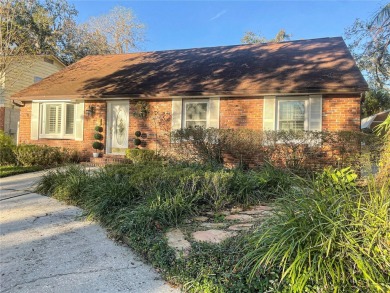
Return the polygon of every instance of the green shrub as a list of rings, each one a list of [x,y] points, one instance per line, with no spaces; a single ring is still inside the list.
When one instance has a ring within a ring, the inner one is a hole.
[[[319,179],[323,182],[304,182],[276,201],[274,215],[250,239],[250,243],[247,247],[247,254],[243,261],[248,267],[252,268],[251,276],[252,280],[259,271],[280,271],[279,282],[283,288],[278,289],[283,292],[387,292],[390,288],[390,196],[388,183],[381,188],[377,188],[371,183],[365,192],[350,183],[352,178],[348,172],[335,172],[336,176],[327,174]],[[339,184],[339,188],[322,188],[326,186],[334,186],[336,180]]]
[[[95,133],[94,135],[94,139],[98,140],[102,140],[103,139],[103,135],[100,133]]]
[[[4,131],[0,130],[0,165],[4,166],[7,165],[15,165],[17,162],[15,157],[14,152],[15,145],[11,136],[5,134]]]
[[[94,130],[97,132],[103,132],[103,127],[99,126],[95,126]]]
[[[102,143],[98,141],[94,141],[92,144],[92,147],[96,150],[103,150],[104,146],[103,143]]]
[[[69,161],[68,153],[65,151],[63,151],[59,148],[46,146],[28,145],[18,145],[14,150],[15,155],[16,159],[21,165],[26,166],[53,166],[61,164]]]
[[[353,190],[356,185],[356,180],[359,176],[349,167],[339,170],[328,167],[324,169],[324,171],[317,176],[315,183],[318,188],[325,189],[333,189],[342,191],[345,190]]]
[[[49,170],[42,176],[35,189],[35,192],[46,195],[54,197],[58,199],[66,202],[70,204],[79,204],[83,201],[80,200],[85,196],[85,192],[88,188],[89,174],[84,168],[78,165],[72,165],[67,168],[63,169]]]
[[[142,163],[154,161],[159,160],[159,158],[155,153],[155,151],[146,149],[127,149],[126,152],[126,158],[130,159],[133,163]]]
[[[141,139],[137,138],[136,138],[132,140],[134,141],[133,142],[136,147],[137,147],[142,144],[142,143]]]
[[[359,171],[367,165],[374,165],[378,162],[382,142],[375,135],[349,131],[328,132],[308,131],[261,131],[245,129],[220,129],[196,127],[174,131],[171,135],[173,142],[172,146],[176,153],[176,158],[180,160],[207,163],[218,165],[224,163],[231,163],[245,168],[258,166],[268,162],[275,166],[288,169],[299,175],[308,175],[315,171],[320,171],[326,166],[341,168],[350,166]]]
[[[180,153],[183,160],[190,161],[196,161],[208,164],[218,165],[223,163],[223,140],[224,136],[220,135],[220,129],[211,128],[205,129],[204,127],[196,127],[177,130],[172,133],[172,138],[175,143],[176,148],[176,152]]]

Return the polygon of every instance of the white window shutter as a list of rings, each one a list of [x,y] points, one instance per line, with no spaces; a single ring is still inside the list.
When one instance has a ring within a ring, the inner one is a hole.
[[[310,112],[309,121],[309,130],[312,131],[321,131],[322,129],[322,95],[310,95],[309,97],[310,105],[310,109],[309,114]]]
[[[210,116],[209,117],[209,123],[208,127],[217,128],[218,130],[219,126],[220,107],[220,99],[219,97],[217,98],[210,98],[209,103],[210,110],[209,111]]]
[[[263,130],[275,130],[275,100],[276,100],[275,96],[265,96],[263,100],[264,101],[263,108]]]
[[[181,129],[182,123],[182,99],[180,98],[173,98],[172,101],[172,129],[170,130],[174,131],[180,129]]]
[[[79,141],[83,141],[83,137],[84,119],[84,102],[79,102],[75,104],[75,111],[76,113],[74,126],[75,136],[75,140]]]
[[[32,102],[31,113],[31,140],[38,140],[39,138],[39,119],[40,107],[39,103]]]

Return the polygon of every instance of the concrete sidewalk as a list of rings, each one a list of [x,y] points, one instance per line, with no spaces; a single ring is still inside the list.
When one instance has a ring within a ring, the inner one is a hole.
[[[129,248],[119,245],[107,238],[105,230],[95,223],[82,219],[82,210],[75,207],[65,205],[55,200],[31,192],[32,186],[44,172],[35,173],[25,174],[0,179],[0,292],[98,292],[180,292],[165,283],[155,271],[136,257]]]

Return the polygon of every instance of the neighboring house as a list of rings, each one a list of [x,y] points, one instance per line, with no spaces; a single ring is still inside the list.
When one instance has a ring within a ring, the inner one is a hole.
[[[96,125],[101,125],[104,129],[105,154],[123,154],[127,148],[133,148],[132,140],[136,130],[142,131],[147,148],[153,148],[157,133],[166,127],[160,120],[156,121],[155,113],[164,113],[171,118],[168,123],[169,131],[196,125],[219,128],[245,128],[259,130],[311,130],[315,131],[360,130],[360,105],[361,95],[368,87],[346,45],[341,37],[274,43],[215,47],[102,56],[89,56],[36,84],[15,94],[13,98],[22,102],[19,142],[74,148],[88,155],[92,152],[93,130]],[[133,113],[140,105],[140,100],[147,103],[151,114],[145,119],[134,117]]]
[[[361,128],[362,130],[366,130],[373,131],[376,126],[377,126],[386,120],[386,119],[390,114],[390,109],[375,114],[368,117],[362,119],[361,122]]]
[[[18,125],[20,112],[19,108],[12,103],[11,95],[31,85],[66,67],[62,62],[53,56],[47,55],[39,55],[37,56],[31,56],[7,57],[11,60],[6,60],[11,63],[7,68],[7,70],[1,74],[0,95],[0,130],[2,130],[16,139]]]

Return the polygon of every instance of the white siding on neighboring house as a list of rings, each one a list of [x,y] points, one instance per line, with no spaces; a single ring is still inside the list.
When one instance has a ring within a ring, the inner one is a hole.
[[[26,57],[21,61],[17,61],[13,62],[11,67],[5,72],[5,76],[0,81],[1,88],[0,89],[0,105],[5,107],[5,116],[4,131],[14,136],[16,142],[16,136],[19,118],[19,111],[18,107],[12,105],[11,95],[33,84],[39,80],[47,77],[66,67],[66,66],[53,57],[47,56],[35,56],[33,57]]]

